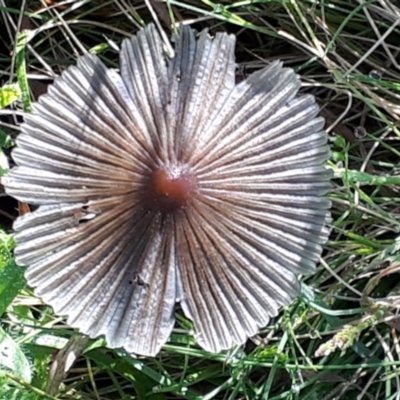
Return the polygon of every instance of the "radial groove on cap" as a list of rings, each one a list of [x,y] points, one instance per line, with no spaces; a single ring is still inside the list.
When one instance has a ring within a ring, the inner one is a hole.
[[[207,350],[217,352],[243,342],[261,328],[299,293],[297,274],[313,273],[328,234],[330,174],[324,166],[329,154],[323,119],[318,117],[318,108],[312,95],[297,97],[300,81],[293,71],[276,61],[235,85],[234,36],[220,33],[211,38],[205,30],[199,36],[188,26],[181,27],[173,59],[165,55],[163,44],[154,26],[150,25],[122,43],[120,58],[121,70],[107,69],[97,56],[81,56],[76,66],[68,68],[54,83],[26,117],[13,154],[17,166],[2,180],[8,193],[19,200],[40,206],[37,210],[18,219],[15,224],[17,263],[27,266],[26,276],[29,283],[57,313],[68,317],[68,323],[94,338],[103,334],[111,347],[124,347],[128,352],[154,356],[168,339],[174,324],[174,305],[180,302],[185,315],[193,321],[197,341]]]

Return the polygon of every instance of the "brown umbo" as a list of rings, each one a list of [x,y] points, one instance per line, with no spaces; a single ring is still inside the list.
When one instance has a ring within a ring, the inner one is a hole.
[[[123,348],[132,353],[154,356],[168,339],[174,324],[174,306],[179,301],[185,315],[193,321],[196,340],[204,349],[215,352],[243,343],[261,328],[299,293],[298,274],[312,274],[321,252],[321,245],[327,240],[330,201],[325,197],[330,188],[330,172],[324,167],[329,154],[323,119],[317,116],[319,109],[311,95],[297,97],[300,81],[293,71],[276,61],[239,83],[235,83],[234,36],[218,32],[212,39],[205,30],[198,37],[190,27],[181,27],[173,59],[167,56],[155,27],[151,25],[122,43],[120,72],[105,67],[97,56],[85,55],[59,77],[26,117],[13,154],[16,165],[3,180],[7,192],[21,201],[39,206],[34,212],[20,217],[14,225],[17,243],[15,253],[18,264],[27,266],[26,277],[36,294],[53,307],[57,314],[68,316],[68,323],[92,337],[104,334],[109,346]]]

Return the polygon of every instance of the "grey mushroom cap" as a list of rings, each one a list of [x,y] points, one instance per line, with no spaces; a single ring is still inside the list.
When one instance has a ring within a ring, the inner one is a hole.
[[[123,41],[120,56],[120,72],[106,68],[97,56],[85,55],[63,73],[33,107],[33,112],[25,117],[13,156],[17,165],[2,180],[8,194],[21,201],[40,206],[33,212],[18,218],[14,225],[16,241],[15,255],[18,265],[26,266],[27,283],[60,315],[66,315],[70,325],[93,337],[104,335],[109,345],[140,355],[155,356],[168,339],[174,325],[174,306],[179,301],[185,315],[193,321],[196,340],[206,350],[216,352],[244,343],[299,294],[298,274],[312,274],[328,235],[330,174],[325,166],[329,153],[323,118],[317,117],[319,109],[312,95],[297,96],[301,81],[293,71],[276,62],[235,84],[234,36],[219,32],[212,39],[205,30],[197,37],[191,28],[182,26],[173,59],[166,57],[161,39],[154,26],[149,25],[135,36]]]

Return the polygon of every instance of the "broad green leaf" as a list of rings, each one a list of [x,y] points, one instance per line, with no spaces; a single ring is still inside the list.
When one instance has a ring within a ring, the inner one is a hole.
[[[29,363],[25,355],[18,344],[0,327],[0,370],[10,372],[26,382],[29,383],[31,382],[31,372]]]
[[[14,102],[19,99],[21,95],[21,91],[19,86],[17,82],[12,84],[7,84],[0,88],[0,109],[4,108],[10,105]]]
[[[10,136],[11,135],[9,135],[1,129],[0,130],[0,147],[1,149],[5,149],[9,148],[13,146],[13,142]]]
[[[24,269],[16,265],[12,259],[6,260],[6,261],[0,257],[0,316],[3,314],[8,306],[19,292],[25,285],[24,273]]]
[[[8,160],[6,156],[0,148],[0,176],[3,176],[9,169],[9,165]]]
[[[14,247],[15,243],[13,236],[7,233],[0,229],[0,265],[2,265],[2,262],[9,260],[12,256],[12,251]]]

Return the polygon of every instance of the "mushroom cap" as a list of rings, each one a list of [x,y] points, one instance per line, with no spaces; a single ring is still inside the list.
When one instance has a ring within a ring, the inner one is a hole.
[[[219,32],[212,39],[205,30],[197,37],[191,28],[182,25],[173,58],[166,57],[161,39],[154,26],[149,25],[135,36],[123,41],[120,56],[120,72],[106,68],[97,56],[85,55],[58,77],[25,118],[13,154],[16,165],[3,180],[7,193],[21,201],[39,206],[34,212],[18,218],[14,225],[16,241],[15,255],[18,264],[26,267],[27,282],[58,314],[67,316],[69,324],[93,338],[104,334],[109,346],[153,357],[168,339],[174,324],[174,306],[179,301],[186,316],[193,321],[196,340],[205,349],[214,353],[244,343],[299,294],[298,274],[312,274],[328,235],[330,174],[325,165],[329,152],[323,119],[317,116],[319,109],[312,95],[296,96],[301,82],[293,70],[274,62],[235,84],[234,36]]]

